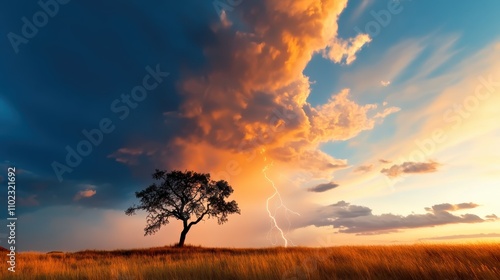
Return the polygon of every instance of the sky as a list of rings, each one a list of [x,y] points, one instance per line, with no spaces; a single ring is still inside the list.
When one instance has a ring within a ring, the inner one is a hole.
[[[133,194],[151,184],[154,169],[209,172],[213,179],[229,181],[242,215],[232,215],[224,226],[210,219],[193,227],[185,240],[189,244],[216,247],[322,246],[448,242],[479,242],[500,241],[499,205],[500,143],[500,25],[498,1],[437,2],[402,0],[320,0],[156,1],[150,2],[42,0],[1,3],[0,78],[0,183],[7,186],[7,168],[16,167],[16,205],[18,250],[29,251],[142,248],[172,244],[178,241],[182,223],[174,220],[152,236],[144,236],[145,213],[127,217],[124,211],[137,201]],[[0,219],[6,224],[7,192],[4,187]],[[7,246],[7,228],[0,229],[0,246]]]

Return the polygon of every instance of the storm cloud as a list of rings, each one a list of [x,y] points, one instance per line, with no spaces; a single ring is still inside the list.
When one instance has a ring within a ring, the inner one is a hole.
[[[224,18],[223,22],[212,26],[211,35],[214,39],[203,47],[209,63],[200,75],[185,75],[179,83],[178,90],[183,101],[178,110],[165,112],[166,122],[183,123],[182,127],[188,128],[179,133],[178,137],[153,149],[167,151],[151,153],[155,155],[166,154],[177,155],[166,159],[159,156],[154,160],[168,166],[174,161],[179,165],[178,157],[183,159],[193,145],[202,143],[228,151],[248,153],[265,150],[266,156],[281,162],[291,162],[300,169],[309,170],[319,176],[347,166],[346,161],[327,154],[319,149],[321,143],[351,139],[363,131],[372,129],[377,121],[398,110],[386,112],[375,104],[359,104],[352,100],[350,90],[344,89],[331,93],[330,98],[322,104],[314,106],[306,101],[311,91],[311,81],[303,72],[313,55],[318,53],[335,63],[352,64],[361,48],[371,40],[367,34],[359,34],[350,38],[341,38],[338,33],[338,18],[347,5],[347,0],[305,1],[282,0],[246,1],[242,7]],[[138,155],[122,153],[126,150],[145,149],[144,143],[133,146],[123,147],[112,156],[121,162],[136,162],[133,158]],[[237,25],[231,22],[245,22],[244,29]]]

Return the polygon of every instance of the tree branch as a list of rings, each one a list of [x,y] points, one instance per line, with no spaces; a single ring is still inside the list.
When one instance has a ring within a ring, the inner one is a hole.
[[[206,215],[209,213],[209,209],[210,205],[211,204],[207,205],[207,208],[203,214],[194,221],[189,223],[189,228],[193,225],[195,225],[199,223],[204,217]]]

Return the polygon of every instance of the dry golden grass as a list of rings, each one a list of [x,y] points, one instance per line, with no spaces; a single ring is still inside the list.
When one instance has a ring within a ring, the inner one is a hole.
[[[326,248],[287,248],[251,249],[215,249],[195,247],[179,248],[168,247],[139,250],[95,251],[86,251],[74,253],[56,253],[52,254],[30,253],[18,254],[16,273],[8,272],[5,263],[0,275],[1,279],[130,279],[268,279],[429,279],[500,279],[500,244],[478,244],[476,245],[416,245],[394,246],[349,246]]]

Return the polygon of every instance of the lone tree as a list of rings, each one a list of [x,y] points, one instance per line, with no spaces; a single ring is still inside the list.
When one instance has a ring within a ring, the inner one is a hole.
[[[235,201],[226,202],[225,199],[229,197],[233,192],[233,188],[224,180],[214,181],[210,179],[210,174],[206,174],[189,171],[182,172],[176,170],[169,172],[156,169],[152,177],[157,181],[145,189],[136,193],[136,197],[140,199],[140,204],[132,206],[124,212],[128,215],[134,215],[137,210],[144,210],[148,212],[147,219],[147,224],[145,228],[145,235],[151,235],[160,230],[161,226],[169,223],[169,218],[175,218],[182,221],[183,227],[177,246],[182,247],[184,244],[186,236],[192,226],[197,224],[205,218],[217,218],[219,224],[227,223],[227,215],[235,213],[240,214],[240,209]]]

